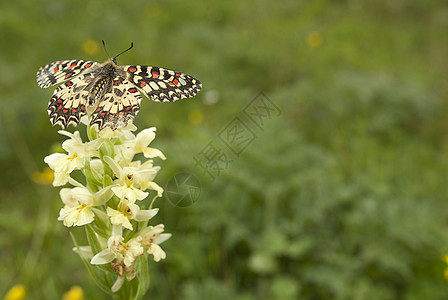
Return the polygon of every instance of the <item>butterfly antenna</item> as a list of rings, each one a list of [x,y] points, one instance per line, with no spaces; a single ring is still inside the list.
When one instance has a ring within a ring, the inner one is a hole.
[[[114,58],[115,59],[122,54],[132,49],[133,47],[133,42],[131,42],[131,44],[129,48],[116,55]]]
[[[109,59],[110,57],[110,55],[109,55],[107,50],[105,44],[104,40],[102,40],[103,47]]]

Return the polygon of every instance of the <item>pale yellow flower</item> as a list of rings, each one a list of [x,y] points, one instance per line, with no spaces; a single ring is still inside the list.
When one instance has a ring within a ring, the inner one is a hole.
[[[46,156],[44,160],[54,172],[54,177],[53,186],[59,186],[64,185],[68,180],[69,175],[73,170],[80,169],[84,166],[83,163],[85,158],[89,158],[94,156],[98,156],[97,150],[101,145],[103,141],[102,139],[97,139],[87,143],[82,142],[79,132],[71,133],[60,129],[59,133],[71,137],[62,144],[63,149],[67,151],[68,154],[56,153]]]
[[[129,230],[133,230],[132,223],[131,225],[130,220],[135,220],[139,222],[147,221],[157,214],[158,209],[146,210],[141,210],[139,206],[129,201],[124,197],[120,202],[116,210],[109,207],[107,209],[107,214],[110,218],[111,224],[116,225],[121,225]]]
[[[60,215],[58,220],[63,221],[63,224],[68,227],[75,226],[81,226],[93,222],[95,216],[91,209],[93,207],[102,205],[108,201],[111,198],[112,194],[110,190],[110,186],[103,189],[94,194],[93,194],[85,187],[81,185],[71,189],[67,188],[61,189],[60,194],[62,200],[65,205],[65,207],[60,210]],[[71,180],[72,183],[77,183],[73,180]]]
[[[135,261],[136,257],[143,255],[144,251],[143,247],[141,245],[142,238],[143,237],[139,236],[130,240],[126,243],[123,242],[124,238],[121,236],[112,236],[108,241],[108,247],[97,254],[91,259],[91,264],[105,264],[113,262],[116,263],[122,263],[128,267],[132,266]]]
[[[147,158],[152,158],[159,157],[164,160],[166,158],[163,153],[159,150],[148,146],[154,140],[156,128],[154,127],[143,130],[136,135],[135,135],[129,131],[124,135],[120,139],[122,144],[120,146],[120,151],[127,160],[131,161],[135,154],[142,153]]]
[[[147,165],[144,164],[137,168],[135,167],[122,167],[110,157],[104,155],[103,159],[107,163],[118,178],[115,182],[116,186],[112,187],[112,190],[119,199],[127,198],[130,202],[134,202],[137,200],[141,200],[147,197],[148,193],[143,191],[149,188],[157,191],[158,197],[162,197],[163,189],[152,181],[152,180],[159,169],[158,167],[145,168],[148,166],[152,166],[152,161]]]
[[[143,229],[140,235],[142,238],[142,246],[146,249],[147,253],[153,255],[155,261],[157,262],[161,260],[166,258],[166,254],[159,245],[171,237],[171,234],[163,233],[164,229],[164,224],[160,224],[156,226],[148,226],[147,228]]]

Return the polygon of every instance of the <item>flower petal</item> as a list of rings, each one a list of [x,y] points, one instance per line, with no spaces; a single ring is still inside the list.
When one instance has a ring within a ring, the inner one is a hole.
[[[164,242],[170,238],[171,238],[172,234],[170,233],[162,233],[155,241],[155,242],[153,243],[160,244]]]
[[[62,188],[59,193],[61,198],[62,202],[69,207],[74,207],[79,205],[79,202],[73,197],[72,190],[71,188]]]
[[[127,244],[127,250],[124,255],[124,262],[125,266],[129,267],[132,266],[137,256],[143,255],[144,251],[144,250],[142,246],[141,245],[141,241],[142,239],[139,235],[138,237],[130,240]]]
[[[113,209],[109,207],[108,206],[107,211],[108,216],[110,216],[111,223],[114,225],[120,225],[120,224],[124,227],[130,230],[133,230],[132,224],[130,222],[128,218],[119,211]]]
[[[116,256],[112,251],[107,248],[98,253],[91,259],[90,263],[93,264],[97,265],[100,264],[104,264],[112,262],[116,257]]]
[[[139,222],[147,221],[149,220],[156,215],[159,209],[157,208],[149,210],[139,210],[133,219]]]
[[[147,197],[149,193],[145,192],[133,187],[129,187],[125,185],[121,185],[121,186],[111,188],[115,195],[121,199],[125,197],[126,198],[127,198],[129,202],[133,203],[137,200],[142,200]]]
[[[79,255],[87,259],[91,259],[93,256],[93,254],[90,246],[80,246],[78,247],[73,247],[72,250]]]
[[[144,149],[143,153],[146,158],[152,158],[159,157],[163,160],[167,159],[166,158],[164,154],[159,150],[155,148],[148,147]]]
[[[145,148],[153,141],[155,137],[155,134],[156,128],[154,127],[146,129],[145,129],[138,133],[136,136],[135,143],[136,141],[136,148],[138,148],[137,152],[141,152],[143,148]]]
[[[63,224],[68,227],[77,226],[81,226],[93,222],[94,218],[94,213],[90,209],[90,207],[83,205],[72,207],[66,206],[60,210],[60,215],[58,218],[59,221],[63,221]]]
[[[68,181],[69,183],[74,186],[77,187],[85,188],[86,187],[74,179],[70,177],[69,176]]]
[[[55,172],[54,175],[53,186],[60,186],[64,185],[68,182],[69,174],[64,172]]]
[[[150,181],[152,182],[147,182],[147,188],[154,190],[157,192],[157,196],[160,197],[162,197],[163,191],[164,191],[163,188],[156,184],[157,183]]]
[[[74,199],[78,200],[80,202],[85,204],[89,206],[92,206],[94,203],[93,199],[93,195],[91,193],[87,188],[83,187],[76,187],[72,189],[72,194]]]
[[[156,244],[151,244],[148,248],[147,252],[148,254],[152,254],[154,258],[154,261],[158,262],[159,261],[166,258],[166,254],[160,246]]]
[[[124,276],[118,276],[117,279],[111,288],[111,290],[114,294],[115,293],[120,290],[124,282],[125,278]]]

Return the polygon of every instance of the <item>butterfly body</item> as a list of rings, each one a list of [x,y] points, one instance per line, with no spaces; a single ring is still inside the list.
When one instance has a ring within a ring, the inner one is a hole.
[[[71,124],[77,125],[83,116],[90,115],[90,126],[97,125],[99,130],[108,127],[114,130],[127,125],[129,121],[133,120],[140,109],[141,93],[154,101],[163,102],[172,102],[180,99],[194,97],[202,87],[198,80],[187,74],[157,67],[132,65],[120,66],[116,64],[115,58],[111,58],[102,64],[97,62],[81,60],[66,60],[53,62],[40,68],[37,74],[38,85],[43,88],[62,83],[54,92],[48,107],[48,112],[52,125],[59,124],[64,128]]]

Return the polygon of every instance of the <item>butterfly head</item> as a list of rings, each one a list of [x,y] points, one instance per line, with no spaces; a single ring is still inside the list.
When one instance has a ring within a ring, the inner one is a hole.
[[[117,57],[126,52],[132,49],[133,47],[133,42],[131,42],[131,44],[129,48],[123,51],[115,56],[111,58],[107,51],[104,40],[102,40],[103,46],[104,49],[109,58],[109,61],[113,62],[116,65],[117,64],[116,59]]]

